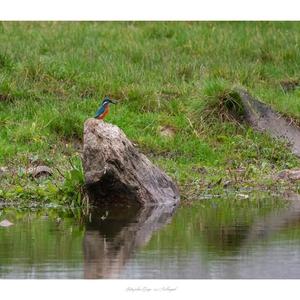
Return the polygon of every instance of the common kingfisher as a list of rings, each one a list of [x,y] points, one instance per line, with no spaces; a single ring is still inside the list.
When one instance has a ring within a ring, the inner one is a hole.
[[[106,96],[103,101],[96,113],[95,118],[102,120],[106,117],[109,112],[109,104],[111,103],[115,104],[117,103],[113,101],[107,96]]]

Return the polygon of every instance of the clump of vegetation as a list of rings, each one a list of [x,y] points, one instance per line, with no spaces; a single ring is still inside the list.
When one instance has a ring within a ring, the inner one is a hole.
[[[202,89],[202,94],[204,99],[198,103],[193,103],[191,107],[192,111],[191,113],[196,123],[199,116],[202,116],[202,121],[204,120],[206,124],[210,124],[214,122],[227,122],[234,123],[237,125],[242,125],[243,120],[244,116],[244,108],[241,102],[240,96],[226,81],[213,79],[206,81]]]
[[[64,180],[62,185],[59,190],[59,194],[60,194],[63,202],[69,205],[79,207],[87,206],[88,204],[87,199],[85,195],[84,188],[84,178],[82,165],[79,159],[71,160],[69,161],[72,167],[71,170],[67,171],[64,176]]]

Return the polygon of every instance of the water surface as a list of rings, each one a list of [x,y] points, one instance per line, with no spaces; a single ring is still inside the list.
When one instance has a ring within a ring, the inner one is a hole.
[[[74,217],[70,212],[62,209],[20,210],[4,208],[0,212],[0,220],[7,219],[14,223],[12,227],[0,228],[0,278],[71,278],[97,278],[154,279],[247,278],[300,278],[300,201],[296,198],[288,200],[272,196],[244,199],[214,199],[195,202],[191,205],[183,205],[178,208],[174,207],[135,209],[127,207],[109,207],[92,211],[84,217]]]

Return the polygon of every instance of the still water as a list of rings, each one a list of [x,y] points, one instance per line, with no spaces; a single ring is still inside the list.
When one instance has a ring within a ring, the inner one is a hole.
[[[63,209],[34,209],[27,210],[4,208],[0,209],[0,220],[7,219],[15,224],[9,227],[0,227],[0,278],[50,278],[54,279],[91,278],[156,279],[241,278],[300,278],[300,200],[296,197],[286,200],[276,197],[257,197],[247,199],[220,199],[202,200],[189,205],[183,205],[176,207],[134,209],[126,207],[109,207],[92,211],[84,217],[75,217]]]

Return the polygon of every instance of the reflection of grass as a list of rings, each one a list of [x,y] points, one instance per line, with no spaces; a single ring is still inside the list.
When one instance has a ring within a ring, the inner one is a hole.
[[[69,266],[81,264],[83,259],[82,254],[82,242],[84,231],[68,212],[64,212],[62,209],[58,210],[49,209],[38,211],[25,211],[13,209],[5,209],[1,214],[1,219],[6,218],[15,224],[8,228],[0,228],[1,252],[0,263],[2,270],[13,262],[19,257],[24,267],[41,271],[44,267],[47,268],[47,264],[43,267],[43,263],[48,262],[46,260],[59,258],[61,266],[64,264]],[[28,269],[26,272],[31,273]]]
[[[101,98],[107,94],[122,101],[114,107],[106,120],[121,127],[129,137],[161,167],[181,183],[198,182],[199,178],[204,178],[204,184],[224,178],[231,179],[235,176],[228,174],[228,168],[234,170],[239,167],[246,167],[246,177],[241,180],[263,181],[267,174],[275,172],[283,168],[296,166],[299,162],[279,143],[274,143],[268,136],[254,132],[246,127],[239,126],[223,118],[224,112],[210,113],[209,109],[214,109],[234,85],[241,84],[282,112],[300,119],[300,110],[297,89],[284,92],[280,86],[282,80],[297,80],[300,55],[297,46],[299,22],[251,22],[202,22],[189,23],[185,22],[155,23],[136,22],[18,23],[5,22],[0,24],[0,164],[15,169],[30,166],[30,156],[38,156],[41,163],[59,167],[62,173],[69,170],[68,157],[79,156],[78,145],[81,146],[84,120],[94,115]],[[160,128],[164,126],[175,128],[175,136],[170,138],[160,137]],[[204,167],[209,170],[205,175],[196,171]],[[20,185],[16,179],[11,185],[16,192],[15,186]],[[10,188],[6,185],[0,187],[0,191]],[[55,179],[59,179],[59,174],[55,174]]]
[[[174,217],[171,223],[158,232],[154,234],[150,242],[146,247],[149,249],[172,249],[184,253],[192,251],[194,249],[203,249],[203,253],[209,253],[212,251],[221,255],[225,255],[229,252],[238,250],[242,242],[245,238],[253,223],[256,219],[277,211],[289,205],[288,202],[279,198],[271,198],[267,195],[257,195],[257,197],[243,200],[230,198],[206,200],[193,203],[195,204],[180,207]]]

